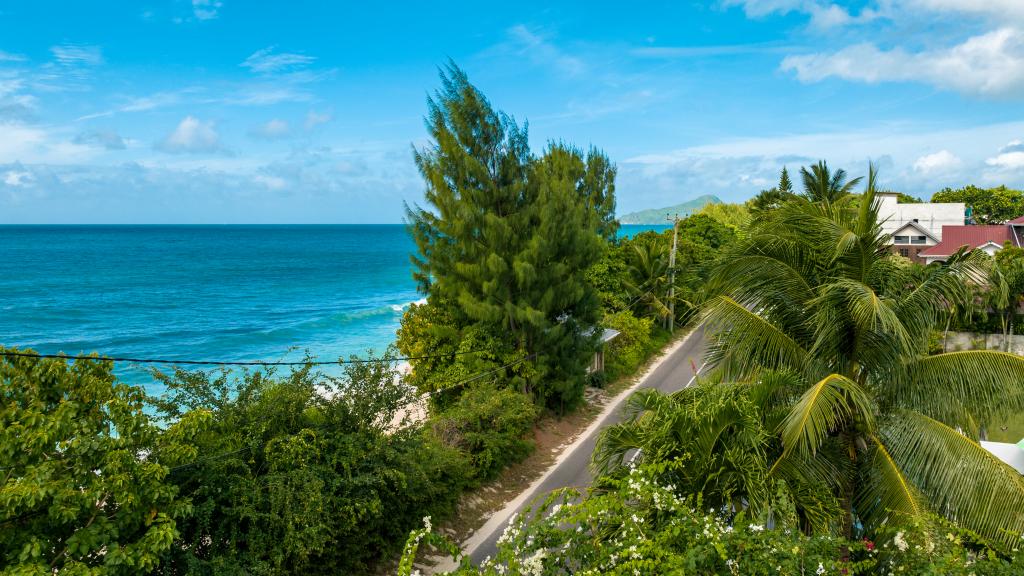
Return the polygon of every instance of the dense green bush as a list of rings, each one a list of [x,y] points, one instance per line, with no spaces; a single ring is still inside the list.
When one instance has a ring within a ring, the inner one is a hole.
[[[533,444],[527,437],[539,413],[531,398],[519,392],[506,388],[500,389],[490,383],[468,389],[455,404],[431,420],[431,427],[435,436],[448,446],[453,446],[466,453],[471,460],[477,482],[494,478],[504,467],[525,457],[533,450]]]
[[[652,342],[653,320],[649,318],[638,318],[628,311],[622,311],[606,316],[603,322],[604,326],[619,331],[619,335],[605,346],[605,371],[610,379],[632,373],[643,363],[650,353],[652,348]]]
[[[69,363],[63,360],[2,356],[0,368],[0,574],[138,574],[153,570],[162,554],[171,549],[182,517],[190,508],[168,477],[171,466],[197,456],[190,437],[209,420],[209,413],[198,412],[161,431],[143,409],[145,396],[141,389],[116,382],[110,361],[86,359]]]
[[[674,486],[661,485],[648,470],[641,467],[622,479],[611,482],[608,491],[596,492],[581,500],[574,490],[559,492],[536,504],[537,514],[515,516],[499,540],[497,556],[476,567],[466,563],[451,575],[512,576],[678,574],[765,576],[881,575],[1008,576],[1023,573],[1024,565],[1012,558],[1003,557],[938,519],[923,523],[892,523],[880,531],[874,540],[852,540],[831,536],[807,536],[800,532],[795,507],[786,503],[785,487],[776,499],[780,504],[768,515],[754,517],[708,508],[699,495],[679,495]],[[450,553],[457,548],[425,527],[411,533],[398,574],[409,576],[418,547],[426,542]]]
[[[451,510],[472,474],[469,461],[461,452],[443,444],[421,426],[401,423],[404,410],[414,398],[410,390],[396,381],[394,368],[386,361],[347,365],[343,378],[320,377],[307,368],[281,377],[257,371],[239,377],[180,371],[162,378],[169,394],[155,402],[162,416],[172,422],[199,409],[213,414],[211,425],[196,441],[202,457],[171,475],[182,495],[192,500],[194,514],[178,522],[180,537],[160,567],[165,574],[365,574],[381,558],[395,551],[407,532],[428,515],[443,516]]]

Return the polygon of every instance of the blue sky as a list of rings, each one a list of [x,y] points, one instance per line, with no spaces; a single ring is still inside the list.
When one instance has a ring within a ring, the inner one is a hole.
[[[1024,3],[1017,0],[878,0],[838,4],[824,0],[736,0],[626,4],[621,2],[501,3],[352,3],[197,0],[90,2],[0,2],[0,223],[368,223],[401,221],[403,203],[419,201],[423,187],[412,163],[412,146],[424,145],[425,96],[437,86],[437,68],[452,57],[497,107],[528,123],[536,150],[552,139],[603,148],[618,165],[618,212],[664,206],[707,193],[737,202],[772,184],[783,164],[793,169],[821,158],[860,175],[871,158],[880,164],[883,184],[925,198],[943,186],[1024,184]]]

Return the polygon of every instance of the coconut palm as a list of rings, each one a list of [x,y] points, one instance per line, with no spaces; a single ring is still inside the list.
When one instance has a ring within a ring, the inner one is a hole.
[[[848,196],[862,179],[862,177],[858,177],[851,180],[847,180],[847,174],[845,170],[839,169],[832,173],[823,159],[816,164],[812,165],[810,171],[805,167],[801,167],[801,174],[803,182],[805,198],[813,202],[822,202],[833,203],[838,201],[842,198]]]
[[[848,536],[858,524],[870,531],[896,515],[922,518],[935,512],[993,542],[1009,545],[1024,532],[1024,477],[982,448],[976,440],[980,425],[998,415],[1024,409],[1024,358],[996,351],[963,351],[927,356],[928,334],[940,325],[950,304],[965,304],[970,286],[986,281],[986,255],[966,252],[944,265],[913,271],[909,262],[888,253],[875,205],[875,169],[870,167],[867,189],[856,209],[848,197],[832,202],[792,202],[761,216],[731,254],[718,265],[710,281],[716,296],[705,306],[703,317],[712,341],[707,359],[715,377],[745,386],[761,408],[763,423],[772,434],[766,478],[783,479],[797,491],[831,492],[840,506],[832,527]],[[664,414],[629,420],[622,426],[653,429]],[[624,449],[626,443],[603,442],[602,450],[613,453]],[[614,461],[605,453],[597,461]]]
[[[630,298],[629,307],[641,311],[642,315],[665,320],[670,313],[669,302],[667,297],[669,284],[669,249],[663,242],[655,241],[640,242],[634,241],[626,255],[628,276],[624,283]]]

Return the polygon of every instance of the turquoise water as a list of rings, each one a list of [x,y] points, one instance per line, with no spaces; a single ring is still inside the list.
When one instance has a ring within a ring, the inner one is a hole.
[[[365,356],[370,349],[379,353],[393,340],[404,307],[420,298],[412,278],[409,257],[415,246],[401,225],[251,226],[0,226],[0,345],[34,348],[37,352],[75,354],[97,352],[109,356],[160,358],[176,360],[301,360],[306,351],[316,359],[329,361],[355,354]],[[120,364],[116,371],[131,383],[148,384],[151,379],[143,367]],[[666,227],[624,226],[621,235]]]

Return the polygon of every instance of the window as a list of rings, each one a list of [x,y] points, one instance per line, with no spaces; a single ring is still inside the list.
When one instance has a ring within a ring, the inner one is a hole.
[[[900,248],[899,250],[899,254],[904,257],[909,257],[909,249],[907,248]]]
[[[913,244],[925,244],[926,242],[926,237],[924,236],[914,236],[911,240],[912,245]]]
[[[898,236],[894,236],[894,243],[899,244],[905,244],[909,243],[909,236],[904,236],[896,235]]]

